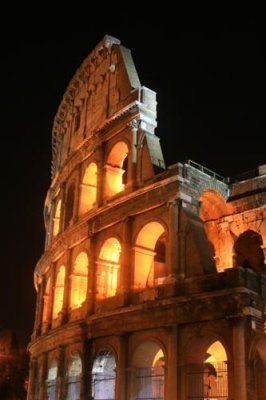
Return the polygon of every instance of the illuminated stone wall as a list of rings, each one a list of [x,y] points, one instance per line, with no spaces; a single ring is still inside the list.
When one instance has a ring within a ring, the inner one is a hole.
[[[37,296],[35,325],[29,347],[31,354],[31,372],[28,399],[62,399],[81,398],[129,400],[144,399],[188,400],[194,398],[219,398],[239,400],[262,400],[265,387],[265,308],[266,286],[265,268],[266,218],[265,198],[266,176],[262,167],[256,177],[240,182],[232,182],[191,161],[165,168],[158,137],[154,133],[156,126],[156,93],[141,85],[129,50],[120,45],[120,40],[106,36],[85,60],[68,86],[55,118],[53,130],[53,179],[45,201],[46,246],[34,273]]]

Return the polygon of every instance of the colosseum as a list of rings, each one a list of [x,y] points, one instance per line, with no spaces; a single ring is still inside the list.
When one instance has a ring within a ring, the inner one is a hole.
[[[266,400],[266,340],[265,317],[266,282],[266,165],[257,166],[255,173],[227,179],[190,160],[166,167],[158,138],[155,134],[156,122],[156,93],[141,84],[129,49],[123,47],[118,39],[106,35],[79,67],[67,88],[55,117],[52,134],[52,180],[45,202],[44,213],[46,232],[45,250],[35,268],[34,279],[37,295],[35,322],[29,350],[31,355],[28,400],[86,400]]]

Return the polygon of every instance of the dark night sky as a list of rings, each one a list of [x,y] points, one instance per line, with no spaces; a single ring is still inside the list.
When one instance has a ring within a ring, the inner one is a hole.
[[[181,16],[172,23],[166,18],[161,17],[159,23],[153,18],[148,22],[138,16],[116,20],[110,18],[108,24],[99,17],[96,24],[90,19],[78,29],[66,21],[47,21],[46,27],[37,23],[30,25],[28,20],[18,31],[13,40],[4,31],[1,37],[1,53],[0,64],[2,77],[1,88],[1,172],[2,182],[1,199],[2,221],[1,226],[0,327],[11,327],[26,343],[32,330],[35,302],[32,276],[35,264],[42,253],[44,244],[43,204],[50,181],[51,144],[51,131],[54,115],[69,81],[80,64],[106,33],[118,37],[125,46],[131,48],[133,56],[142,84],[156,91],[158,103],[158,133],[167,165],[190,158],[225,176],[233,175],[253,168],[266,162],[265,141],[265,47],[263,18],[251,13],[248,17],[238,20],[227,18],[202,19],[197,23]]]

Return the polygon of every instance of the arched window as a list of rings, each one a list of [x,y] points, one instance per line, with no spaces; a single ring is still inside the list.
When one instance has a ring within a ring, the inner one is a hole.
[[[80,381],[82,370],[82,362],[80,357],[78,353],[76,353],[71,356],[71,360],[68,367],[67,376],[67,396],[66,400],[72,400],[79,399],[80,397]]]
[[[164,370],[165,359],[163,351],[160,346],[156,342],[149,341],[140,345],[137,349],[134,355],[133,360],[133,366],[136,370],[134,384],[134,398],[135,400],[139,399],[164,400],[164,382],[165,378],[164,374]]]
[[[86,252],[81,252],[77,257],[74,262],[73,269],[71,275],[71,288],[70,303],[70,307],[73,309],[81,307],[82,303],[86,300],[87,287],[88,281],[88,258]]]
[[[53,311],[53,319],[57,318],[61,310],[62,312],[63,304],[64,291],[65,271],[65,267],[62,265],[59,269],[57,273],[55,286],[54,291]]]
[[[53,360],[48,370],[47,381],[47,400],[55,400],[56,398],[56,388],[57,370],[58,370],[57,363],[55,360]]]
[[[61,199],[59,199],[56,205],[55,212],[53,220],[53,235],[54,237],[59,233],[60,227],[61,208]]]
[[[87,168],[85,171],[82,181],[80,191],[80,203],[79,212],[81,216],[83,214],[92,208],[95,204],[96,200],[97,180],[97,166],[95,163],[91,163]]]
[[[65,207],[65,228],[69,225],[73,218],[74,208],[75,190],[75,185],[72,183],[69,187],[67,193]]]
[[[142,228],[137,237],[135,249],[135,263],[134,284],[136,288],[142,288],[162,283],[166,275],[165,254],[166,236],[164,228],[160,223],[154,221],[147,224]]]
[[[92,371],[92,398],[95,400],[104,400],[106,399],[111,400],[115,400],[115,383],[116,375],[115,371],[116,367],[116,363],[114,355],[111,351],[107,350],[101,350],[98,354],[94,361]]]
[[[227,359],[226,352],[221,342],[212,338],[205,337],[203,338],[195,339],[195,342],[190,344],[189,348],[187,349],[188,353],[188,364],[184,371],[186,371],[186,375],[187,399],[190,400],[197,398],[208,399],[228,399],[228,382]]]
[[[51,285],[51,281],[50,277],[49,277],[46,282],[45,289],[43,297],[43,322],[44,322],[48,321],[49,317],[49,309],[48,304],[50,296]]]
[[[106,173],[105,192],[107,199],[118,193],[124,190],[125,185],[127,178],[127,162],[128,148],[125,142],[117,142],[113,147],[109,154],[106,166],[105,164]]]
[[[100,299],[105,299],[103,298],[114,296],[116,293],[118,283],[119,273],[120,263],[119,265],[121,251],[121,247],[120,242],[115,238],[113,237],[106,240],[103,245],[102,245],[97,263],[97,298]]]
[[[261,272],[265,270],[264,259],[264,255],[263,251],[261,247],[263,243],[260,235],[254,231],[250,230],[247,230],[239,236],[235,243],[234,248],[235,255],[234,258],[234,266],[242,266],[246,268],[250,268],[258,272]]]

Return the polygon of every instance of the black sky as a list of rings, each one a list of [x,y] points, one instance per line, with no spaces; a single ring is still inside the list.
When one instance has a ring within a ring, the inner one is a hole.
[[[10,32],[3,32],[1,39],[1,56],[0,63],[2,80],[1,85],[1,170],[2,174],[1,207],[2,212],[0,298],[0,327],[9,327],[15,330],[20,338],[27,342],[33,326],[35,299],[32,276],[35,264],[42,253],[44,244],[43,207],[45,197],[50,181],[51,147],[51,131],[54,115],[69,81],[80,64],[106,33],[118,37],[125,46],[131,49],[142,84],[156,91],[158,103],[158,133],[167,165],[190,158],[225,176],[229,176],[251,169],[266,162],[265,141],[265,33],[262,16],[251,13],[243,19],[224,18],[202,19],[196,23],[189,18],[182,20],[182,16],[175,20],[140,18],[139,12],[129,18],[127,14],[115,20],[111,17],[107,23],[98,17],[95,21],[88,17],[87,24],[81,23],[78,29],[64,20],[39,25],[24,20],[13,39]]]

